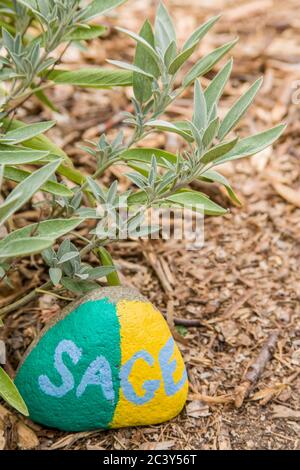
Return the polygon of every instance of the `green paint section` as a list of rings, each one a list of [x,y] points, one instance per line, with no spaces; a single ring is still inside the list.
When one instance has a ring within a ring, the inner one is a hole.
[[[48,330],[28,356],[21,367],[15,381],[28,407],[31,419],[44,425],[68,431],[84,431],[99,428],[108,428],[113,418],[115,409],[119,399],[119,390],[120,386],[119,371],[121,361],[120,338],[120,326],[116,311],[116,307],[106,299],[85,302]],[[111,371],[114,394],[114,400],[107,400],[104,395],[102,386],[98,384],[91,384],[87,385],[82,395],[78,396],[78,387],[90,365],[100,356],[104,356],[109,363]],[[61,354],[62,363],[71,374],[64,375],[59,373],[54,364],[55,351],[60,342],[65,340],[73,342],[80,351],[80,358],[74,363],[69,353],[65,352]],[[58,389],[65,385],[71,389],[61,397],[46,395],[39,386],[39,378],[46,375],[53,385]]]

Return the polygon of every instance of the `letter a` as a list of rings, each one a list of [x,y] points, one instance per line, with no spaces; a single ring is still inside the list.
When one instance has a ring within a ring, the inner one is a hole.
[[[103,356],[99,356],[90,364],[83,376],[81,382],[78,387],[75,395],[79,398],[85,391],[88,385],[97,385],[101,386],[104,395],[107,400],[114,401],[115,396],[113,386],[112,376],[110,364],[108,362]]]

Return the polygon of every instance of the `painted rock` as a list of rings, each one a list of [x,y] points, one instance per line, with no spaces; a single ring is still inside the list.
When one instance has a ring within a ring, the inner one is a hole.
[[[108,287],[99,289],[72,303],[48,326],[41,333],[37,340],[32,344],[19,367],[15,381],[28,407],[31,419],[43,425],[69,431],[83,431],[101,428],[113,428],[161,423],[175,417],[182,409],[186,401],[188,385],[186,372],[182,357],[172,337],[166,322],[158,310],[135,290],[121,287]]]

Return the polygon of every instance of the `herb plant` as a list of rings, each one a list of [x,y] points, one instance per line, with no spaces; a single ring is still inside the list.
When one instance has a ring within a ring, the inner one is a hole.
[[[48,267],[49,278],[47,282],[24,297],[0,310],[0,318],[33,300],[40,291],[51,291],[54,296],[65,290],[80,295],[99,286],[99,279],[106,277],[108,285],[119,285],[118,275],[106,247],[122,233],[124,222],[119,215],[120,206],[130,210],[127,226],[129,237],[138,227],[143,235],[154,229],[142,226],[148,208],[174,205],[199,210],[200,205],[205,215],[224,215],[227,211],[202,193],[191,189],[190,184],[195,180],[219,183],[225,187],[230,198],[239,205],[239,201],[228,180],[215,169],[219,164],[258,153],[276,141],[284,129],[284,124],[244,139],[233,134],[233,130],[249,108],[263,82],[259,78],[234,104],[223,119],[219,118],[218,105],[232,69],[232,59],[228,61],[215,76],[204,91],[199,78],[208,73],[236,45],[236,39],[216,49],[201,59],[189,70],[183,73],[184,66],[203,38],[219,18],[212,18],[193,32],[180,50],[177,45],[175,28],[166,8],[161,4],[158,9],[154,27],[146,20],[138,34],[118,27],[119,33],[128,35],[136,44],[135,58],[132,64],[109,60],[110,64],[122,69],[97,68],[68,71],[57,68],[63,53],[72,41],[86,41],[101,35],[106,28],[90,23],[95,18],[126,0],[95,0],[88,2],[77,0],[0,0],[1,25],[0,88],[0,180],[3,197],[0,206],[0,224],[8,227],[9,232],[0,242],[0,274],[2,282],[10,283],[10,273],[22,257],[39,253]],[[85,176],[74,167],[70,158],[43,134],[56,124],[52,121],[26,124],[15,119],[15,111],[34,94],[45,106],[55,109],[46,93],[48,88],[61,84],[100,88],[119,86],[132,86],[134,94],[132,101],[134,112],[126,114],[124,123],[132,128],[131,137],[126,139],[121,131],[113,141],[102,133],[98,142],[86,142],[82,147],[96,162],[95,174]],[[44,194],[45,219],[16,230],[10,230],[14,214],[27,204],[38,191]],[[136,144],[152,132],[170,132],[179,135],[185,143],[183,151],[176,154],[154,148],[138,148]],[[194,111],[192,120],[169,122],[163,116],[169,106],[190,86],[194,86]],[[106,169],[117,163],[123,163],[132,169],[127,175],[133,187],[124,194],[119,192],[117,181],[106,187],[100,181]],[[21,412],[26,413],[26,407],[7,375],[0,368],[0,395]],[[88,219],[95,220],[95,229],[86,237],[82,237],[76,229]],[[91,266],[86,260],[86,254],[94,253],[100,262],[98,267]],[[110,236],[110,211],[115,211],[115,238]],[[12,191],[7,192],[7,180],[17,183]],[[63,44],[63,49],[59,57],[52,53]],[[84,246],[80,251],[75,243],[80,239]],[[72,244],[67,236],[72,233]]]

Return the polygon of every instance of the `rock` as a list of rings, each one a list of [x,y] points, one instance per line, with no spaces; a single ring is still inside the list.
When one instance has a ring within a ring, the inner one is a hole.
[[[175,417],[182,409],[186,400],[188,387],[186,371],[181,355],[161,314],[137,290],[121,287],[110,287],[96,290],[79,300],[71,303],[44,329],[28,350],[18,370],[15,381],[28,407],[31,419],[43,425],[67,431],[82,431],[161,423]]]

